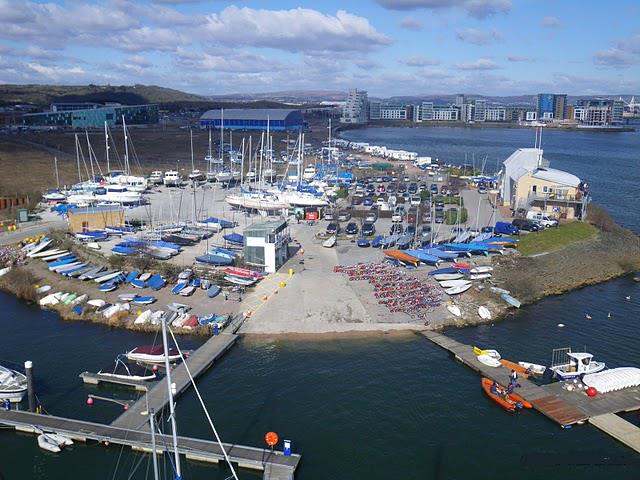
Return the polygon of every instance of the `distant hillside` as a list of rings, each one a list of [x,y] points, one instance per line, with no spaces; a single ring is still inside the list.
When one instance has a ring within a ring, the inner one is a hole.
[[[67,86],[49,85],[22,85],[2,84],[0,88],[0,105],[32,104],[45,106],[53,102],[94,102],[98,103],[111,102],[126,104],[138,104],[153,103],[166,104],[211,102],[208,98],[201,96],[163,87],[148,85],[115,86],[107,85]]]

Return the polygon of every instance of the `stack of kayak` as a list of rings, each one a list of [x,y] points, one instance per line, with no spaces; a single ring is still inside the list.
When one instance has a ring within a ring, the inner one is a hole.
[[[490,278],[493,268],[490,266],[473,266],[461,263],[455,263],[450,267],[437,269],[428,273],[437,281],[438,281],[447,294],[452,295],[456,295],[464,292],[470,289],[474,280],[484,280]]]
[[[225,276],[224,279],[231,283],[242,286],[248,286],[252,285],[258,281],[264,276],[262,273],[242,268],[236,267],[229,267],[224,269]]]

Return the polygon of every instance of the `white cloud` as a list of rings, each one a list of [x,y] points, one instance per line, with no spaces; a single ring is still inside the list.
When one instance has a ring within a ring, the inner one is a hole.
[[[531,57],[518,55],[510,55],[507,57],[507,61],[515,63],[520,62],[529,62],[527,63],[535,62],[535,59]]]
[[[389,38],[375,29],[366,18],[354,15],[342,10],[337,11],[335,15],[324,14],[316,10],[301,8],[286,10],[260,10],[230,6],[218,13],[210,14],[203,28],[203,34],[210,36],[212,41],[230,45],[239,45],[276,48],[293,52],[309,51],[369,51],[391,43]]]
[[[443,10],[458,7],[464,9],[469,16],[480,19],[483,19],[496,14],[509,12],[512,4],[511,0],[375,0],[381,5],[386,8],[394,10],[439,9]]]
[[[226,72],[247,73],[264,72],[281,68],[280,62],[273,61],[261,56],[244,52],[235,52],[223,51],[211,53],[203,52],[194,52],[183,49],[179,49],[176,55],[176,62],[179,66],[189,68],[204,73],[209,71],[216,72]]]
[[[558,28],[561,24],[560,19],[556,17],[552,16],[545,16],[542,21],[542,25],[547,28]]]
[[[502,35],[494,29],[484,30],[473,28],[466,28],[466,29],[456,31],[456,38],[464,42],[476,45],[488,45],[492,43],[502,42]]]
[[[184,35],[168,28],[153,28],[146,26],[132,29],[114,36],[113,41],[118,49],[133,52],[154,51],[175,51],[178,46],[184,46],[189,44],[190,40]]]
[[[603,50],[597,51],[594,55],[594,60],[596,64],[607,66],[616,66],[621,67],[640,64],[640,34],[633,34],[630,38],[620,41],[613,47]]]
[[[409,30],[420,31],[423,29],[423,22],[415,18],[411,17],[404,17],[399,24],[401,28]]]
[[[47,80],[58,81],[63,81],[67,83],[74,80],[79,76],[83,76],[87,73],[82,68],[78,67],[48,66],[37,63],[28,63],[26,66],[38,75]]]
[[[455,68],[462,70],[495,70],[500,68],[492,59],[488,58],[481,58],[474,61],[459,63],[454,65]]]
[[[440,64],[440,61],[433,59],[428,58],[420,55],[414,55],[416,56],[411,56],[399,61],[408,66],[414,67],[418,67],[431,66]]]

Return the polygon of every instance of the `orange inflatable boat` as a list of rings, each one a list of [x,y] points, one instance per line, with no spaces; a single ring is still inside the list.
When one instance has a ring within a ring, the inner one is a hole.
[[[518,403],[522,404],[522,408],[532,408],[532,404],[515,393],[507,394],[504,386],[498,385],[497,390],[497,394],[491,393],[491,387],[493,382],[490,378],[482,377],[481,382],[482,388],[489,397],[504,409],[513,413],[518,407]]]

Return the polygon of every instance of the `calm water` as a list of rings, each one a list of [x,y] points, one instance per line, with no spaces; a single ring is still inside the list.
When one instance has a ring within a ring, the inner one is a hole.
[[[575,174],[590,184],[595,201],[606,206],[618,222],[640,233],[640,216],[637,198],[638,187],[640,183],[640,132],[607,133],[545,130],[543,137],[543,148],[547,159],[551,161],[551,166]],[[454,164],[463,164],[467,154],[467,163],[471,164],[473,157],[478,168],[486,160],[486,171],[495,172],[506,158],[517,148],[534,146],[535,131],[528,129],[432,127],[428,128],[368,128],[343,132],[342,136],[346,139],[413,151]]]
[[[514,471],[522,479],[637,479],[640,457],[586,424],[566,431],[531,410],[518,416],[507,415],[482,394],[477,376],[419,335],[409,335],[321,340],[243,338],[217,365],[200,379],[199,385],[224,441],[260,446],[265,432],[271,429],[294,441],[294,449],[304,455],[297,479],[453,479],[498,477]],[[549,299],[520,311],[509,322],[448,332],[460,341],[498,348],[507,358],[548,364],[553,347],[584,346],[610,366],[640,365],[640,285],[626,278]],[[88,392],[127,400],[135,397],[128,389],[84,387],[77,375],[84,370],[96,371],[132,346],[155,341],[154,337],[87,324],[71,323],[0,293],[0,360],[16,362],[34,360],[39,397],[50,413],[103,422],[112,421],[121,411],[117,405],[100,403],[89,409],[84,403]],[[638,134],[598,134],[547,132],[543,144],[553,166],[574,172],[592,184],[595,197],[609,208],[620,221],[640,231],[638,209],[632,206],[638,183]],[[126,449],[78,445],[56,455],[39,450],[34,437],[0,430],[0,479],[151,478],[149,458]],[[450,161],[463,161],[465,152],[501,161],[516,147],[531,145],[533,133],[527,130],[433,128],[429,129],[373,129],[349,132],[350,138],[415,150]],[[191,390],[178,401],[179,429],[184,434],[211,438],[194,394]],[[184,479],[226,479],[230,472],[224,468],[185,463]],[[182,347],[198,347],[199,339],[182,338]],[[241,479],[261,479],[259,474],[240,470]],[[640,423],[636,413],[625,416],[632,422]],[[171,471],[165,458],[163,470]]]

